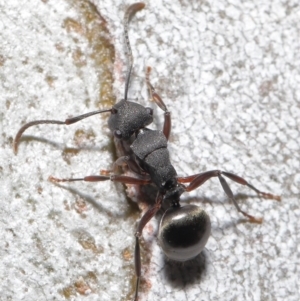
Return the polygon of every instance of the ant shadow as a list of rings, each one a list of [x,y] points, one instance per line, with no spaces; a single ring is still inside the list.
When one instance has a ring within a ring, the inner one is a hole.
[[[164,277],[169,284],[177,290],[183,289],[191,286],[196,283],[200,283],[207,270],[208,254],[206,248],[202,252],[193,259],[185,262],[178,262],[171,260],[164,256],[165,264],[163,271]]]
[[[107,149],[107,146],[101,147],[97,147],[93,145],[82,145],[79,147],[67,147],[65,143],[61,143],[50,140],[45,138],[39,137],[32,135],[23,135],[19,141],[19,145],[23,142],[30,142],[34,141],[35,142],[39,142],[43,144],[49,145],[56,149],[59,149],[65,152],[69,152],[78,153],[81,151],[89,150],[88,151],[100,152]]]
[[[78,198],[78,197],[82,199],[93,206],[96,209],[100,212],[103,213],[107,214],[107,216],[112,218],[115,217],[119,217],[115,215],[117,214],[116,213],[112,213],[108,208],[101,205],[95,198],[90,195],[79,190],[73,187],[57,183],[51,183],[54,185],[69,192],[70,193],[75,197],[73,198]],[[122,214],[120,214],[120,217],[124,215]]]
[[[164,276],[168,282],[171,286],[177,289],[185,289],[190,286],[194,285],[196,283],[200,283],[207,272],[207,268],[211,263],[211,258],[210,253],[208,249],[204,248],[204,250],[198,255],[195,258],[185,262],[178,262],[168,259],[164,254],[165,265],[163,271]],[[233,207],[232,210],[236,210],[236,209],[230,200],[226,199],[220,200],[205,198],[192,197],[190,198],[185,198],[181,201],[182,205],[192,203],[201,206],[201,204],[209,204],[215,207],[226,204]],[[218,232],[222,234],[226,233],[226,229],[235,228],[238,224],[249,223],[248,219],[242,217],[225,222],[221,221],[217,227],[213,222],[211,232],[215,234]],[[252,196],[240,193],[235,195],[235,199],[238,201],[245,200],[251,198],[257,198],[256,194]],[[163,212],[160,212],[159,215],[163,215]]]
[[[99,147],[92,145],[81,145],[78,147],[67,147],[65,143],[61,143],[51,140],[44,138],[31,135],[25,135],[20,139],[19,143],[24,142],[31,142],[33,141],[48,145],[52,147],[61,151],[66,154],[73,154],[75,155],[82,151],[91,151],[99,153],[103,151],[103,150],[107,150],[111,148],[112,151],[114,151],[112,142],[105,145],[106,146]],[[70,184],[69,185],[52,182],[52,184],[71,193],[75,198],[80,198],[93,206],[97,210],[102,213],[108,214],[108,217],[114,218],[123,217],[124,212],[120,212],[120,214],[110,211],[109,208],[105,207],[90,194],[86,193]],[[121,184],[116,183],[117,186],[121,186]]]

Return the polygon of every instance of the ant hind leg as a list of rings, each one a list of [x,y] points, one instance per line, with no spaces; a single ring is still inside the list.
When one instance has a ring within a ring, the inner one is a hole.
[[[222,175],[230,179],[239,184],[248,186],[249,188],[253,190],[259,195],[267,199],[272,199],[280,201],[280,196],[267,193],[261,191],[252,185],[248,183],[245,179],[234,174],[218,170],[213,170],[205,172],[186,177],[179,177],[178,180],[179,183],[188,183],[190,184],[186,187],[186,191],[191,191],[201,186],[208,180],[213,177],[218,177],[224,191],[228,197],[234,204],[237,210],[249,219],[250,222],[258,223],[262,223],[262,218],[256,218],[253,216],[240,209],[239,205],[236,201],[232,192],[224,177]]]

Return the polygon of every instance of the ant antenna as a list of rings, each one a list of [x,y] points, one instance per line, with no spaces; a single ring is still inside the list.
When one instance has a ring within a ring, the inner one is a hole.
[[[145,3],[141,2],[140,2],[130,5],[125,13],[124,20],[124,34],[125,44],[127,48],[127,51],[125,51],[125,55],[127,56],[127,70],[125,83],[125,87],[124,100],[127,101],[127,96],[129,87],[130,77],[132,69],[133,63],[133,57],[129,39],[128,34],[128,26],[131,19],[134,14],[145,7]]]
[[[15,137],[13,144],[13,149],[15,154],[17,154],[18,149],[18,145],[23,133],[30,127],[41,124],[52,124],[65,125],[69,125],[77,122],[88,117],[101,113],[112,112],[112,109],[108,109],[104,110],[99,110],[91,112],[78,116],[71,118],[66,119],[65,121],[51,120],[38,120],[27,123],[22,127],[19,130]]]
[[[113,109],[107,109],[105,110],[98,110],[88,113],[71,118],[66,119],[65,121],[53,120],[38,120],[27,123],[22,127],[20,129],[15,137],[13,144],[13,150],[16,155],[18,150],[18,145],[23,134],[27,129],[33,126],[43,124],[69,125],[77,122],[81,120],[97,114],[109,112],[113,113]],[[127,49],[126,53],[128,62],[125,86],[125,101],[127,101],[127,97],[128,91],[131,72],[133,64],[133,58],[128,35],[128,25],[133,15],[138,11],[144,8],[145,4],[141,2],[130,5],[125,13],[124,20],[124,34],[125,42]]]

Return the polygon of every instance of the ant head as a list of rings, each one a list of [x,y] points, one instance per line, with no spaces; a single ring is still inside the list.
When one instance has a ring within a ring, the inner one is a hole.
[[[124,140],[128,140],[134,133],[148,125],[153,122],[153,112],[151,108],[147,108],[142,106],[137,103],[133,102],[122,100],[115,105],[114,105],[111,111],[111,115],[108,121],[108,125],[110,129],[114,134],[116,138]]]
[[[178,205],[179,206],[173,206],[166,210],[161,220],[159,230],[158,238],[162,249],[167,257],[173,260],[180,261],[184,261],[189,260],[197,256],[202,251],[208,240],[211,230],[211,226],[210,219],[206,212],[196,205],[187,205],[182,207]]]

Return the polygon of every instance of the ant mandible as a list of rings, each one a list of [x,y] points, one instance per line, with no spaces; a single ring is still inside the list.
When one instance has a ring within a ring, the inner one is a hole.
[[[185,177],[178,177],[175,169],[170,161],[167,145],[171,129],[171,115],[163,101],[149,81],[150,66],[147,68],[146,81],[150,97],[164,112],[164,123],[162,131],[148,129],[147,126],[153,122],[153,110],[127,99],[133,62],[133,58],[128,35],[128,24],[133,15],[138,11],[144,8],[145,3],[135,3],[127,9],[124,19],[124,36],[127,49],[127,70],[125,84],[124,98],[109,109],[95,111],[62,121],[54,120],[38,120],[30,122],[21,127],[14,140],[13,148],[16,154],[19,142],[24,131],[32,126],[42,124],[70,125],[88,117],[102,113],[109,113],[108,126],[115,138],[119,151],[122,155],[113,163],[113,172],[109,175],[94,175],[78,178],[61,179],[53,177],[48,178],[54,182],[66,182],[81,181],[94,182],[110,180],[116,182],[127,184],[144,185],[151,184],[156,187],[157,193],[155,203],[147,210],[138,223],[135,235],[135,253],[134,258],[136,278],[136,285],[134,297],[134,301],[137,301],[141,274],[140,238],[144,228],[150,220],[160,209],[163,203],[167,202],[171,205],[164,213],[160,221],[158,237],[161,248],[168,258],[177,261],[187,261],[197,256],[202,251],[208,240],[211,229],[210,217],[197,205],[189,205],[181,206],[180,197],[182,193],[191,191],[199,187],[214,176],[218,178],[224,191],[239,212],[245,216],[250,222],[261,223],[263,219],[255,217],[240,209],[228,184],[224,177],[228,178],[236,183],[247,186],[261,196],[268,199],[280,200],[280,196],[262,192],[250,184],[243,178],[231,173],[219,170],[213,170]],[[117,174],[118,166],[125,166],[137,176],[137,177]]]

